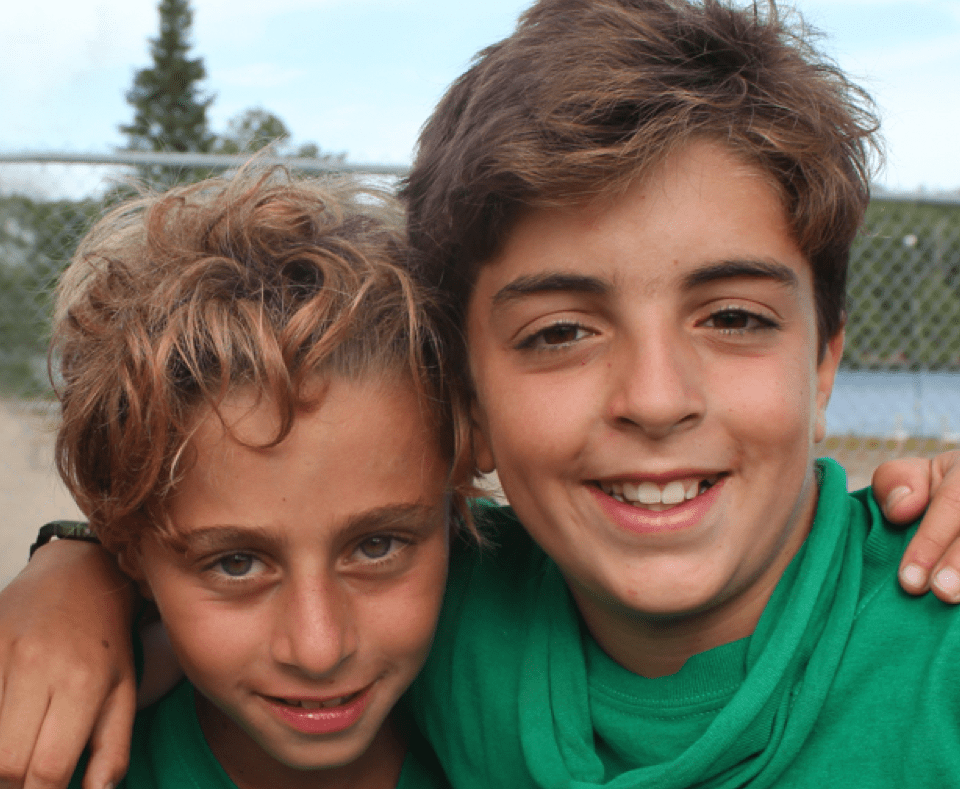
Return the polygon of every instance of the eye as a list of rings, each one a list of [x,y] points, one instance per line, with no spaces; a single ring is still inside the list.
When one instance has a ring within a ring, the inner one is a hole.
[[[233,577],[242,577],[249,574],[258,560],[253,555],[245,553],[234,553],[222,557],[215,562],[215,567],[228,576]]]
[[[580,341],[592,335],[592,331],[579,324],[571,322],[559,322],[542,329],[523,339],[517,347],[521,349],[554,348],[568,346]]]
[[[764,316],[742,309],[729,308],[713,312],[702,325],[719,330],[723,333],[740,333],[776,327],[776,322]]]
[[[365,539],[356,546],[355,553],[362,561],[378,561],[386,559],[394,554],[408,543],[392,535],[375,535]]]

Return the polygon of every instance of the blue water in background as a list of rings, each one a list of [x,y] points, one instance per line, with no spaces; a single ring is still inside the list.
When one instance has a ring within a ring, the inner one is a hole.
[[[960,373],[922,372],[884,372],[839,370],[827,413],[828,434],[851,434],[884,437],[927,436],[956,440],[960,435]]]

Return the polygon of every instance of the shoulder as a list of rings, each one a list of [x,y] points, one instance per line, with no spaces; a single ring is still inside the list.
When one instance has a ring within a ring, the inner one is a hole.
[[[860,590],[854,635],[859,640],[865,640],[879,650],[888,650],[887,659],[893,662],[900,660],[890,652],[895,652],[906,661],[918,659],[918,653],[934,654],[950,643],[960,650],[960,612],[955,607],[946,605],[929,593],[919,596],[911,596],[902,589],[898,580],[899,565],[906,547],[918,528],[919,521],[907,526],[894,525],[885,518],[870,487],[851,493],[833,493],[828,501],[839,508],[841,498],[845,499],[844,507],[850,538],[860,545]],[[960,669],[960,660],[953,661]]]
[[[450,789],[450,785],[440,764],[432,748],[421,734],[413,721],[409,721],[407,727],[411,734],[407,753],[396,789]]]
[[[155,773],[151,748],[152,741],[155,736],[155,720],[163,704],[169,704],[169,696],[137,712],[131,737],[131,746],[127,773],[115,789],[126,789],[131,786],[140,789],[159,789],[159,784]],[[86,750],[76,768],[67,789],[82,789],[82,783],[86,770],[89,754]]]
[[[483,546],[460,544],[452,551],[450,579],[432,649],[426,664],[407,696],[415,717],[455,785],[494,785],[501,771],[522,762],[515,718],[525,651],[543,583],[555,567],[529,536],[511,509],[488,502],[477,502],[473,511],[487,543]]]
[[[457,590],[466,591],[466,587],[492,587],[501,588],[504,581],[510,586],[517,584],[523,585],[526,577],[537,573],[547,559],[544,553],[528,534],[510,507],[484,500],[473,502],[471,506],[475,521],[484,543],[480,546],[460,539],[453,547],[451,553],[451,565],[450,594],[455,597]]]
[[[960,771],[960,754],[955,733],[960,722],[960,699],[955,691],[960,684],[960,610],[944,604],[930,593],[914,598],[900,587],[897,576],[900,560],[917,524],[905,529],[885,521],[870,489],[850,494],[850,525],[862,540],[860,592],[838,673],[834,679],[822,720],[822,735],[829,742],[823,747],[836,749],[835,743],[857,741],[859,747],[843,753],[831,752],[832,768],[838,769],[837,760],[854,765],[865,785],[881,785],[880,780],[889,780],[891,785],[943,785],[941,780]]]
[[[843,576],[857,588],[852,637],[860,644],[879,650],[894,650],[906,660],[914,647],[920,651],[938,648],[945,641],[953,641],[955,631],[960,638],[960,612],[943,604],[930,594],[914,598],[903,591],[898,580],[899,564],[908,543],[917,529],[917,522],[904,528],[886,521],[870,487],[848,494],[843,469],[834,462],[820,460],[818,466],[820,496],[814,528],[834,529],[843,547]]]
[[[829,459],[820,459],[817,465],[819,494],[815,527],[830,520],[849,537],[856,548],[848,557],[848,563],[854,555],[862,564],[861,600],[868,598],[883,587],[896,582],[896,575],[903,552],[916,530],[918,522],[906,527],[893,525],[884,517],[870,487],[848,493],[845,472],[839,464]]]
[[[129,770],[121,786],[139,789],[171,789],[184,786],[202,787],[206,789],[236,789],[235,784],[231,781],[210,750],[203,735],[196,715],[195,690],[191,683],[185,680],[166,696],[137,714],[132,738]]]

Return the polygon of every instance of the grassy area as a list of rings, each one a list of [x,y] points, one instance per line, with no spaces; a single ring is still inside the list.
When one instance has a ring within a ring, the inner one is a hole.
[[[877,453],[887,456],[933,456],[941,452],[960,448],[960,443],[928,437],[909,437],[902,439],[848,435],[828,436],[821,445],[824,454],[832,455],[859,452],[868,452]]]
[[[827,437],[817,448],[817,455],[831,457],[843,466],[847,472],[849,489],[854,490],[868,485],[877,466],[886,461],[903,457],[922,457],[931,458],[942,452],[960,449],[960,444],[955,441],[945,441],[934,438],[922,438],[910,437],[900,440],[890,438],[843,435]]]

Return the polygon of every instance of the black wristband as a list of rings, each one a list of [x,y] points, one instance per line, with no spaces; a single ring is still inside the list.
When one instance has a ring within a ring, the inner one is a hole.
[[[54,539],[63,539],[76,540],[100,544],[99,541],[93,533],[88,523],[78,521],[58,520],[47,523],[41,527],[38,533],[36,542],[30,546],[29,554],[31,558],[37,549]]]

